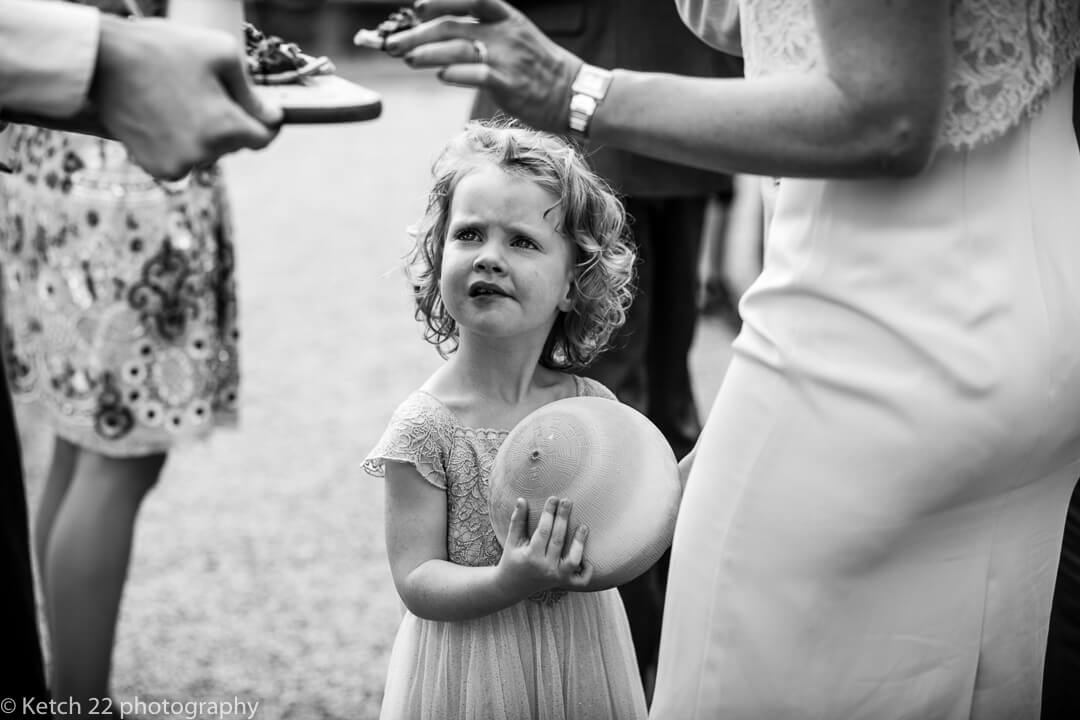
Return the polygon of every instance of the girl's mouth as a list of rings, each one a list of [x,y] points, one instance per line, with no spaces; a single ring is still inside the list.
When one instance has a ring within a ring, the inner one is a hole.
[[[468,293],[470,298],[490,296],[496,296],[509,297],[509,294],[497,285],[492,283],[484,282],[477,282],[470,285]]]

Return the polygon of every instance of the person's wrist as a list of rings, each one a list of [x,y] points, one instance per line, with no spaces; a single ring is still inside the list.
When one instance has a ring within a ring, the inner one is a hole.
[[[580,138],[588,137],[595,113],[606,97],[612,81],[613,75],[611,71],[583,62],[576,71],[570,86],[566,124],[566,128],[571,135]]]

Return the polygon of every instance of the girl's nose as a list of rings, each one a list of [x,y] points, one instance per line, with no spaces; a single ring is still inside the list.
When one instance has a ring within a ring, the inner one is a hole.
[[[495,273],[502,273],[505,269],[505,264],[497,252],[494,252],[492,248],[489,246],[480,250],[477,254],[474,260],[473,265],[474,270]]]

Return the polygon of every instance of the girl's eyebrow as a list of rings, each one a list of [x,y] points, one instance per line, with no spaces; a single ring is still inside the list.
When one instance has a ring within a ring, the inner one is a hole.
[[[535,238],[543,233],[546,227],[517,223],[503,226],[512,234],[528,235],[531,238]],[[450,219],[449,228],[474,227],[478,226],[483,227],[491,224],[491,223],[477,216],[469,215]]]

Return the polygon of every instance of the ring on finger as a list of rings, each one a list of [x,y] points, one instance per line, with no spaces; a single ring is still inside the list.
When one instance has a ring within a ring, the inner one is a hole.
[[[487,46],[483,41],[476,39],[472,40],[475,57],[475,63],[482,64],[488,64],[489,55]]]

